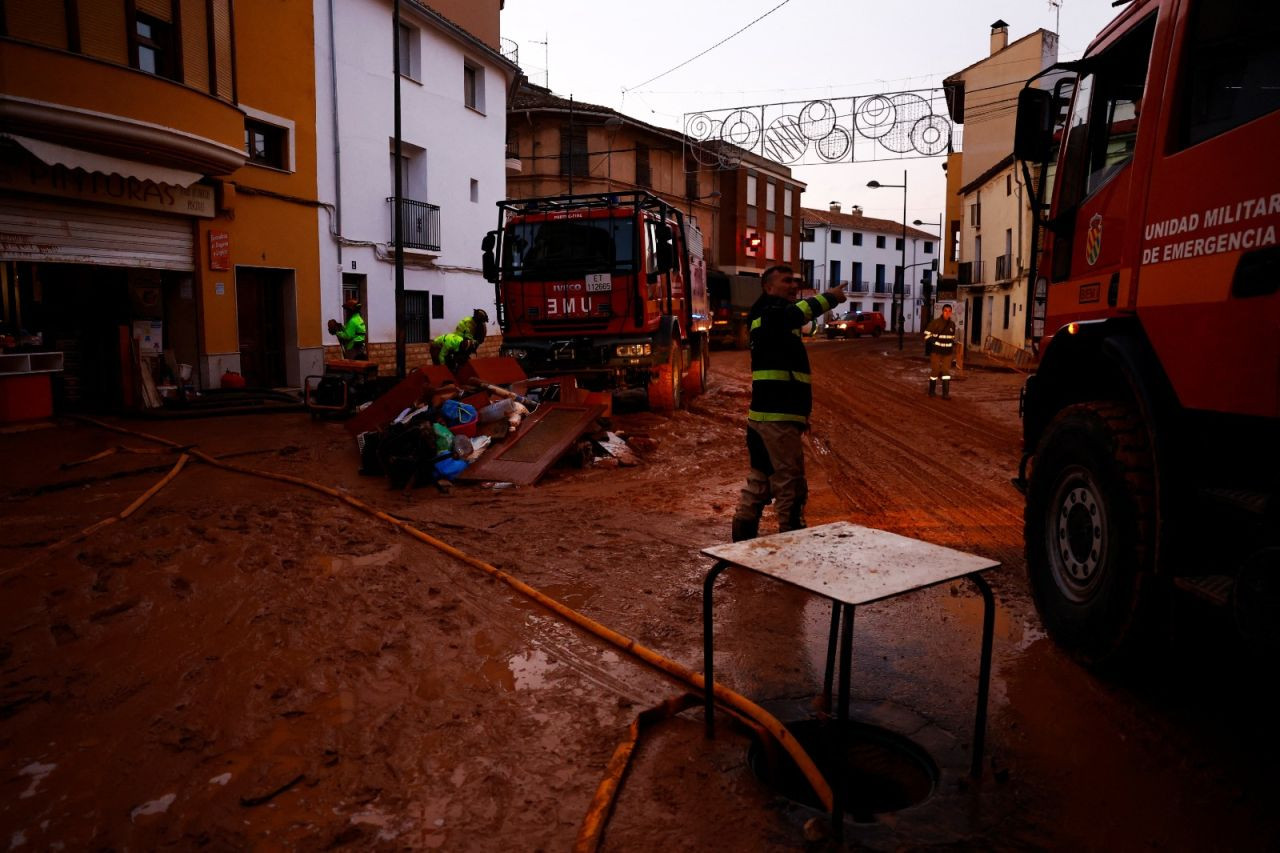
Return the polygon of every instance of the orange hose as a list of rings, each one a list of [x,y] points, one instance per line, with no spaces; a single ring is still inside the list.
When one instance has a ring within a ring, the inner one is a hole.
[[[496,578],[549,610],[663,673],[700,693],[705,690],[705,680],[702,674],[662,655],[578,612],[509,574],[417,529],[411,525],[373,507],[348,494],[295,476],[254,469],[223,461],[192,448],[189,455],[216,467],[244,474],[293,484],[328,495],[386,522],[404,533]],[[832,809],[832,792],[830,786],[807,753],[780,721],[754,702],[717,682],[712,689],[718,702],[752,720],[764,728],[789,755],[804,775],[826,810]],[[83,417],[78,420],[115,431],[141,436],[176,448],[183,445]]]

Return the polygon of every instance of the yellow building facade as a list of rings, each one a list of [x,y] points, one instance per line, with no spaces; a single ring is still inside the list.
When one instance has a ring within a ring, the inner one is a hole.
[[[59,409],[107,410],[145,405],[147,384],[215,389],[229,372],[258,387],[295,386],[322,364],[318,240],[325,212],[316,200],[314,32],[310,0],[247,3],[228,0],[79,0],[75,3],[7,0],[0,8],[0,316],[14,347],[63,351],[64,369],[55,388]]]

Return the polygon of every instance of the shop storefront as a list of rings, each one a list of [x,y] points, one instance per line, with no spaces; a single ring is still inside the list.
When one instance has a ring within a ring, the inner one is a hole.
[[[180,382],[200,353],[199,299],[195,284],[197,221],[215,216],[214,189],[200,183],[201,174],[99,155],[20,137],[0,137],[0,324],[11,340],[9,350],[63,352],[62,369],[52,380],[55,409],[99,411],[137,406],[144,392],[141,376],[145,364],[154,383]]]

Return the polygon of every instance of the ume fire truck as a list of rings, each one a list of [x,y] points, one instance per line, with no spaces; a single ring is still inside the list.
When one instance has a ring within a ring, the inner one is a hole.
[[[709,360],[707,333],[710,326],[701,235],[696,226],[687,223],[681,211],[647,192],[625,192],[507,200],[500,202],[500,228],[486,236],[483,246],[485,277],[495,283],[504,354],[515,357],[530,376],[573,374],[581,386],[595,391],[646,387],[650,407],[664,412],[679,408],[683,397],[704,391]]]
[[[1275,643],[1280,586],[1280,508],[1276,504],[1280,451],[1280,19],[1272,5],[1251,0],[1136,0],[1100,33],[1081,60],[1047,68],[1020,93],[1015,148],[1029,185],[1037,190],[1032,274],[1037,301],[1031,338],[1040,340],[1040,364],[1022,392],[1024,455],[1017,482],[1026,494],[1025,535],[1029,578],[1037,608],[1052,636],[1088,663],[1103,663],[1132,648],[1180,589],[1228,607],[1247,636]]]

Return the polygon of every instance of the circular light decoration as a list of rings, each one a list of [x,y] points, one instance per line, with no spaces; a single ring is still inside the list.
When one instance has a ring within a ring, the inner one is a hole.
[[[836,111],[829,101],[811,101],[802,108],[799,114],[799,124],[806,138],[811,141],[817,141],[826,137],[835,128],[836,120]]]
[[[910,133],[910,140],[915,151],[925,155],[934,155],[944,153],[950,144],[951,132],[950,124],[945,117],[936,114],[932,114],[917,120],[912,126]]]
[[[914,150],[911,131],[917,121],[931,114],[931,108],[925,99],[913,93],[899,93],[888,97],[893,109],[894,119],[890,131],[878,137],[880,144],[888,150],[898,153],[908,153]]]
[[[803,156],[808,147],[808,141],[799,121],[792,115],[783,115],[773,121],[765,132],[764,143],[764,155],[784,164],[794,163]]]
[[[882,95],[877,95],[865,99],[857,106],[855,116],[855,126],[858,132],[868,138],[877,139],[892,131],[895,121],[895,108],[890,99]]]
[[[742,109],[738,109],[728,115],[721,126],[720,133],[721,140],[743,148],[752,149],[758,144],[761,128],[761,122],[759,118],[754,112]]]
[[[833,127],[829,133],[815,143],[816,152],[825,162],[835,162],[843,160],[848,154],[851,144],[851,137],[848,131],[839,127]]]
[[[710,139],[714,133],[716,123],[705,113],[697,113],[688,118],[685,125],[685,135],[697,142],[701,142]]]

